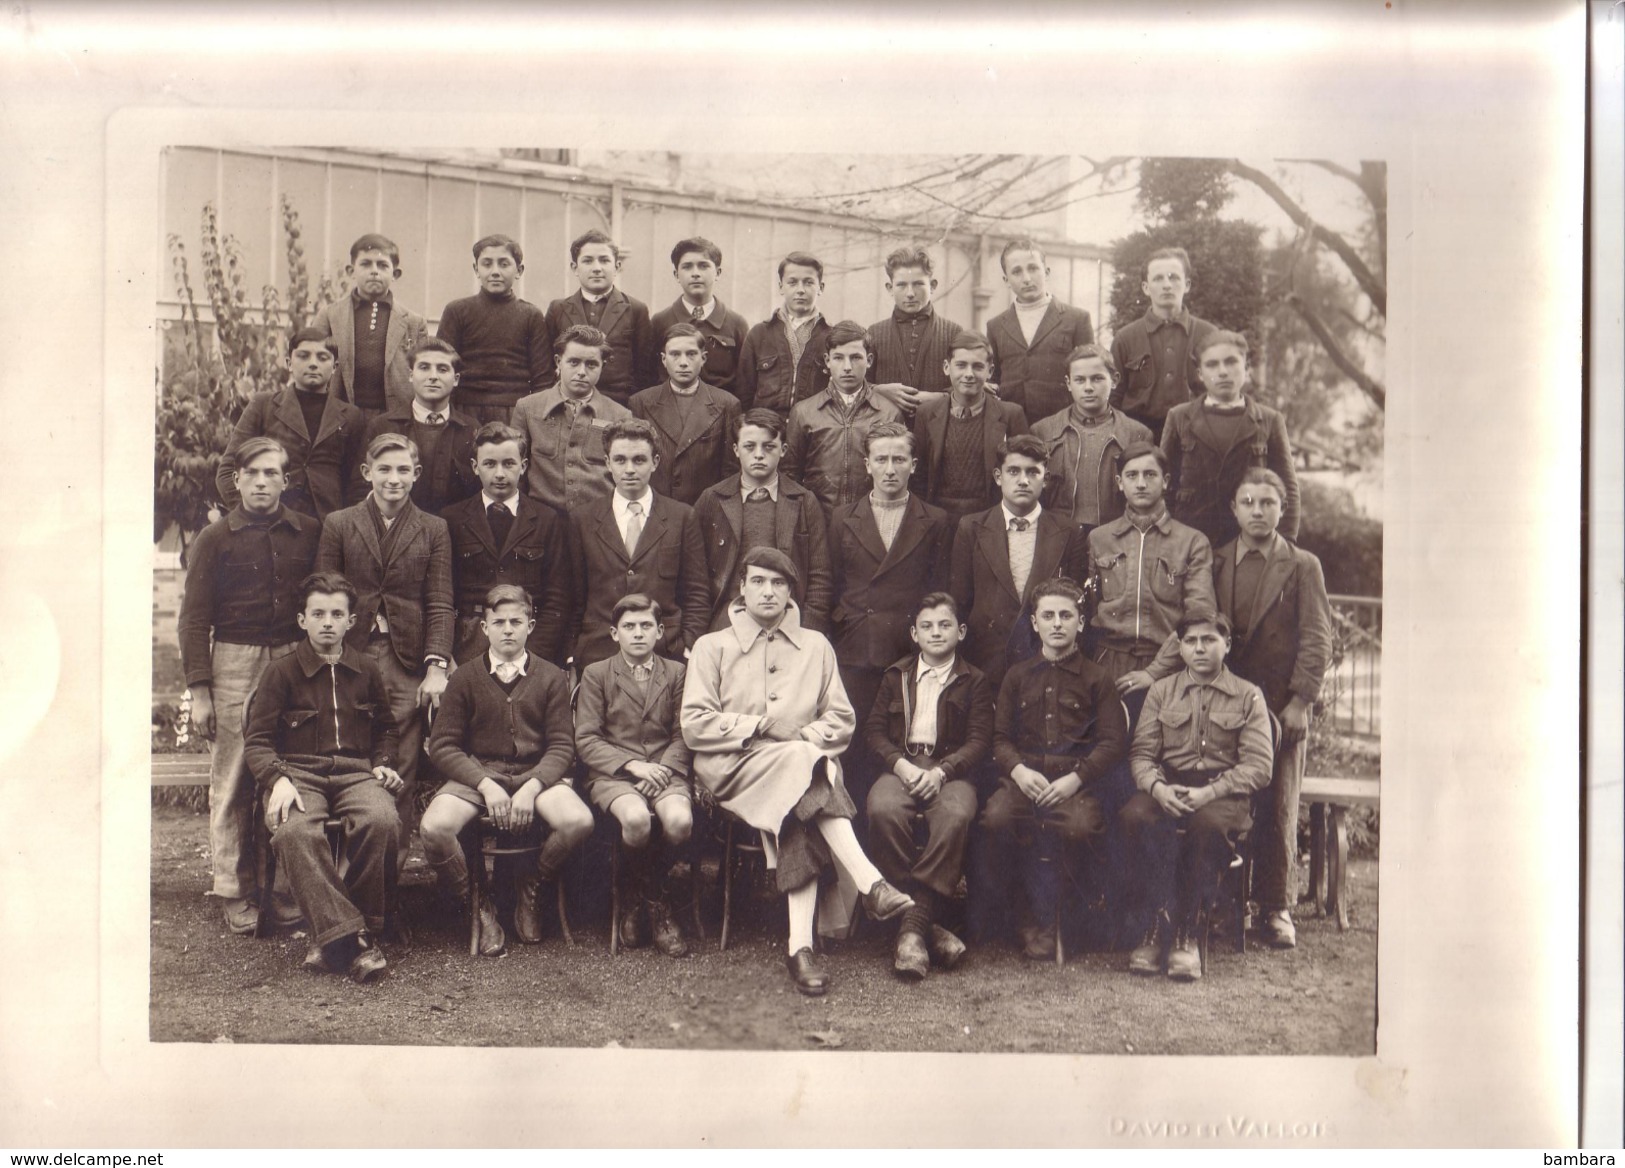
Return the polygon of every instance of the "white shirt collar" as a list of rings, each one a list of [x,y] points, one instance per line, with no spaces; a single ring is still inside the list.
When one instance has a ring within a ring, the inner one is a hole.
[[[624,527],[629,514],[628,509],[629,503],[635,501],[641,504],[643,518],[646,523],[651,515],[654,493],[650,487],[639,500],[628,500],[617,490],[612,493],[612,510],[618,525]]]
[[[746,498],[752,490],[756,489],[758,485],[764,486],[768,490],[770,499],[776,503],[779,499],[780,476],[776,474],[768,484],[755,484],[741,474],[740,479],[740,494],[742,499]]]
[[[699,319],[703,321],[709,319],[715,309],[716,301],[713,297],[703,305],[703,311]],[[690,321],[694,321],[694,307],[684,298],[683,307]]]
[[[518,514],[518,504],[519,496],[516,492],[514,495],[503,501],[499,504],[517,518]],[[494,504],[498,502],[482,490],[481,496],[483,506],[487,511]]]
[[[517,676],[523,677],[528,675],[529,655],[528,651],[523,653],[514,663],[518,668]],[[499,660],[493,650],[488,650],[487,659],[489,672],[495,675]]]
[[[1043,509],[1040,503],[1025,517],[1029,522],[1029,530],[1034,530]],[[1009,509],[1008,505],[1001,502],[1001,509],[1004,514],[1004,528],[1008,531],[1012,520],[1023,517],[1017,515]]]
[[[414,396],[411,405],[414,420],[420,424],[428,424],[430,411],[426,408]],[[442,405],[438,411],[442,416],[442,421],[448,421],[451,413],[449,400]]]
[[[582,297],[586,302],[593,303],[600,303],[607,299],[613,290],[613,285],[611,289],[600,295],[594,295],[586,291],[584,287],[580,289]]]
[[[916,682],[923,680],[929,674],[935,673],[944,681],[952,670],[957,659],[957,655],[949,659],[940,666],[933,667],[926,664],[922,654],[917,657]]]
[[[1254,549],[1250,548],[1244,540],[1238,537],[1236,543],[1235,561],[1238,565],[1246,555]],[[1275,548],[1276,540],[1280,538],[1278,531],[1272,533],[1270,541],[1261,549],[1257,549],[1266,560],[1270,557]]]

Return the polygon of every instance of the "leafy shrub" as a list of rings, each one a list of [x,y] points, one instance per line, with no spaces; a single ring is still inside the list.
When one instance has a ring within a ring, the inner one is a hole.
[[[1302,517],[1297,544],[1320,559],[1325,574],[1327,590],[1335,595],[1382,596],[1383,531],[1381,523],[1365,516],[1357,509],[1350,491],[1300,479]]]

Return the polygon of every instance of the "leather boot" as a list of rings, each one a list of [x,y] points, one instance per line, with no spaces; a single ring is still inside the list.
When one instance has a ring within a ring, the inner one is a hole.
[[[543,933],[540,909],[541,886],[542,882],[539,874],[534,868],[528,866],[515,874],[515,890],[514,925],[517,938],[524,944],[538,944],[542,939]]]
[[[1166,958],[1167,947],[1174,932],[1167,911],[1161,911],[1156,915],[1140,943],[1132,952],[1129,963],[1130,972],[1138,974],[1153,975],[1162,972]]]
[[[445,860],[431,863],[438,885],[457,905],[459,919],[466,919],[470,877],[464,856],[459,851]],[[475,921],[471,927],[478,929],[478,949],[481,956],[499,956],[506,950],[506,935],[498,919],[495,907],[482,889]]]
[[[661,899],[651,899],[645,902],[648,919],[651,925],[654,946],[665,955],[674,959],[689,956],[689,950],[680,930],[665,901]]]
[[[1198,937],[1201,926],[1199,913],[1183,914],[1174,934],[1173,946],[1169,953],[1167,972],[1171,979],[1183,981],[1199,980],[1202,976],[1201,961]]]

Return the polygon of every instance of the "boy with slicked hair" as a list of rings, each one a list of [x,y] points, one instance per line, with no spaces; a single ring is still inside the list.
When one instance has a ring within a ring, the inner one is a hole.
[[[353,282],[350,295],[323,308],[310,322],[313,327],[333,337],[339,349],[334,389],[338,397],[358,407],[369,421],[391,409],[404,409],[412,401],[411,364],[419,345],[429,336],[425,319],[394,302],[393,285],[401,276],[399,247],[385,235],[368,232],[351,245],[345,273]]]
[[[516,295],[515,287],[524,270],[523,249],[517,241],[503,234],[485,235],[473,244],[473,270],[480,287],[475,295],[450,302],[442,311],[437,334],[461,355],[464,365],[458,396],[458,407],[478,424],[493,421],[509,422],[514,407],[524,396],[551,384],[553,361],[550,336],[543,310]]]
[[[680,295],[674,303],[653,314],[650,321],[651,345],[658,347],[646,363],[651,370],[659,370],[659,349],[673,324],[690,323],[700,330],[704,343],[704,364],[700,374],[701,380],[731,394],[735,392],[741,355],[749,327],[743,316],[727,307],[715,294],[715,285],[722,274],[723,256],[720,247],[707,238],[697,236],[680,240],[672,249],[671,260]]]
[[[647,307],[614,285],[624,257],[615,241],[601,230],[589,229],[570,243],[570,268],[580,285],[574,293],[550,302],[546,315],[548,336],[559,337],[575,324],[597,328],[607,339],[606,361],[597,389],[619,405],[626,406],[633,394],[659,380],[659,365],[650,363],[653,341]]]

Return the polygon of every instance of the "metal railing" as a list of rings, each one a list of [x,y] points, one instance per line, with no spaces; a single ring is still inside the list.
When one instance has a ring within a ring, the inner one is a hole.
[[[1379,740],[1381,730],[1381,659],[1382,601],[1380,597],[1331,595],[1333,634],[1332,659],[1321,694],[1324,723],[1332,732],[1358,739]]]

